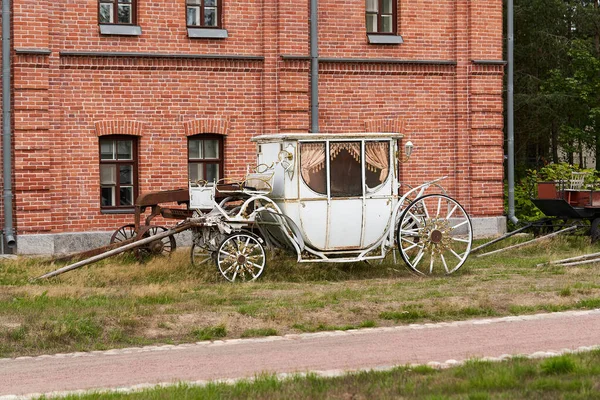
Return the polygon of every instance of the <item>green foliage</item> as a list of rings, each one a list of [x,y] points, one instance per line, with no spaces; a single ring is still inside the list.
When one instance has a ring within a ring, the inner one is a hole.
[[[565,356],[555,357],[548,359],[541,363],[540,367],[543,372],[548,375],[557,375],[570,373],[576,371],[576,364],[574,359],[566,355]]]
[[[222,338],[227,336],[227,332],[224,325],[219,325],[219,326],[199,328],[195,329],[191,332],[194,337],[198,340],[211,340],[217,338]]]

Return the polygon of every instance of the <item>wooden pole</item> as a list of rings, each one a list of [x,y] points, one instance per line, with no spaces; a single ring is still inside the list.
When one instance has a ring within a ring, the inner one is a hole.
[[[478,255],[477,256],[478,258],[512,249],[518,248],[537,242],[556,236],[560,234],[572,231],[578,228],[577,226],[572,226],[562,230],[540,237],[531,240],[526,242],[521,243],[511,246]]]
[[[169,230],[132,243],[130,243],[121,247],[107,251],[103,253],[66,266],[54,271],[45,274],[34,279],[33,280],[50,278],[61,274],[87,265],[124,252],[128,250],[133,249],[163,238],[170,236],[188,229],[195,224],[188,222],[186,222]]]

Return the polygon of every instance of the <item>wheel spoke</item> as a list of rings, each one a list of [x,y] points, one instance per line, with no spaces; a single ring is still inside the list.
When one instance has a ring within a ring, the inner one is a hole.
[[[436,213],[436,218],[439,217],[441,209],[441,203],[442,199],[441,196],[438,200],[437,212]]]
[[[429,273],[432,274],[433,272],[434,259],[434,255],[432,251],[430,262],[430,264]]]
[[[469,243],[471,242],[467,239],[463,239],[458,237],[451,237],[452,240],[465,243]]]
[[[414,243],[410,246],[406,248],[403,248],[404,251],[408,251],[413,248],[417,246],[419,246],[420,243],[418,242],[416,243]],[[420,247],[422,248],[423,246],[421,245]]]
[[[455,204],[451,211],[450,211],[446,217],[446,219],[449,219],[458,207],[458,204]]]
[[[446,273],[449,273],[448,267],[445,259],[443,255],[444,254],[440,254],[441,259],[445,269]]]
[[[452,254],[457,258],[462,261],[462,259],[463,257],[455,252],[453,249],[449,249]]]
[[[453,230],[459,227],[469,223],[469,220],[467,219],[462,222],[452,227],[451,226],[451,230]]]
[[[414,267],[412,268],[416,268],[419,262],[420,262],[424,255],[424,251],[423,248],[421,248],[414,261],[412,266]]]

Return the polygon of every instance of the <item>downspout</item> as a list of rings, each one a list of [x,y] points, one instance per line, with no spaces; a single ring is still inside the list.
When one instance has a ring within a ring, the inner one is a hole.
[[[319,133],[319,114],[318,109],[319,105],[318,94],[319,65],[318,60],[318,0],[310,0],[310,47],[311,69],[310,99],[311,103],[311,133]]]
[[[11,11],[11,4],[10,0],[3,0],[2,11],[2,95],[3,117],[2,147],[3,167],[3,193],[4,205],[4,234],[7,246],[11,248],[15,247],[16,243],[13,225],[12,177],[11,130],[11,47],[10,39],[11,23],[10,17]]]
[[[513,0],[507,0],[507,37],[508,41],[507,48],[508,61],[507,110],[507,143],[508,163],[507,167],[508,171],[508,219],[516,225],[519,221],[515,215],[515,184],[514,180],[515,170],[514,139],[514,107],[513,103],[514,93],[514,22]]]

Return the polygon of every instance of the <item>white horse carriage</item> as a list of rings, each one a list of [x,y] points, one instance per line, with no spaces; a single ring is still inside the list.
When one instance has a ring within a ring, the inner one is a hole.
[[[380,260],[396,247],[410,270],[426,276],[437,271],[449,274],[459,269],[468,257],[472,242],[472,227],[468,214],[458,202],[442,193],[427,193],[440,188],[437,182],[444,178],[422,184],[399,195],[398,166],[401,158],[409,158],[413,143],[407,142],[405,155],[398,153],[398,142],[403,135],[386,133],[351,133],[347,134],[285,134],[258,136],[252,139],[257,145],[258,166],[242,181],[190,182],[190,207],[198,212],[200,223],[193,228],[192,263],[197,264],[210,257],[216,264],[220,273],[229,281],[253,281],[263,273],[267,260],[265,247],[285,249],[295,254],[298,262],[348,262]]]

